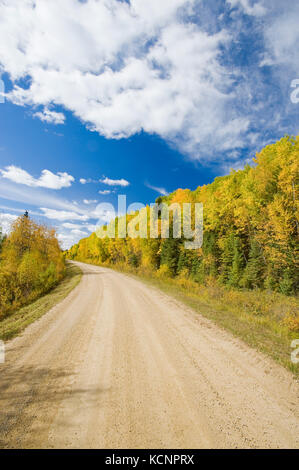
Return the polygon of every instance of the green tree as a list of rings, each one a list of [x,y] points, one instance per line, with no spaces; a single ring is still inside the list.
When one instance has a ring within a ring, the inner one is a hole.
[[[230,282],[231,276],[232,266],[234,258],[235,252],[235,237],[233,233],[231,233],[225,238],[224,242],[224,246],[221,257],[221,274],[220,279],[223,284],[227,284]]]
[[[244,274],[241,281],[241,285],[248,288],[255,288],[262,287],[264,283],[265,262],[263,256],[261,248],[257,241],[253,240],[251,243],[250,251],[249,255],[249,259],[244,271]]]
[[[239,238],[236,237],[234,240],[233,249],[233,258],[231,270],[229,275],[229,279],[228,284],[233,287],[238,287],[241,279],[243,270],[244,262],[244,258],[242,252],[241,244]]]
[[[170,233],[171,236],[163,241],[162,243],[160,263],[161,265],[165,265],[169,268],[173,275],[177,275],[178,263],[180,254],[180,250],[181,240],[179,239],[174,239]]]

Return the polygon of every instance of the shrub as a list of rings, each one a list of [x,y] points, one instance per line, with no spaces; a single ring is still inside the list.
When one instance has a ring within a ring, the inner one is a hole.
[[[291,314],[285,318],[282,323],[291,331],[294,332],[299,332],[299,316],[296,316]]]
[[[156,277],[161,278],[169,278],[173,277],[173,274],[171,270],[166,264],[162,264],[159,269],[155,272]]]

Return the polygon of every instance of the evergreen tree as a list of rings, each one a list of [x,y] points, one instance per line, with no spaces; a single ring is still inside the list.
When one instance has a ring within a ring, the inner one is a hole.
[[[258,243],[254,239],[251,244],[248,262],[244,271],[244,274],[242,278],[241,285],[247,288],[254,288],[261,287],[264,282],[264,275],[265,263],[263,258],[261,249]]]
[[[239,285],[242,274],[244,262],[244,258],[242,254],[241,245],[239,238],[236,237],[234,240],[233,256],[232,267],[229,275],[229,279],[228,284],[234,287],[238,287]]]
[[[234,258],[235,250],[235,238],[233,232],[226,237],[224,242],[224,246],[221,258],[221,274],[220,279],[223,284],[228,284],[230,280],[231,276],[232,266]]]
[[[180,257],[180,248],[181,240],[179,239],[175,239],[171,236],[170,238],[164,240],[162,244],[161,253],[160,264],[163,265],[167,265],[173,275],[177,274],[179,255]]]
[[[209,232],[204,235],[203,245],[203,249],[205,269],[202,265],[201,268],[201,272],[209,276],[217,278],[218,272],[217,260],[219,257],[219,250],[217,246],[217,238],[215,232]]]
[[[280,290],[284,295],[290,295],[294,294],[294,280],[291,274],[291,270],[287,268],[284,272],[283,275],[283,276],[279,284]]]
[[[177,270],[178,273],[182,272],[184,269],[188,269],[189,271],[187,252],[186,254],[186,250],[182,249],[179,256]]]
[[[191,275],[194,281],[200,283],[198,284],[203,284],[205,280],[205,262],[203,257],[200,258],[198,257],[194,259],[192,264]]]

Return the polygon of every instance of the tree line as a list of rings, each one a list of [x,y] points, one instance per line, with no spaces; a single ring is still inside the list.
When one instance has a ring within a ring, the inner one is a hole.
[[[185,250],[183,239],[170,238],[166,239],[98,238],[95,233],[81,241],[65,253],[67,258],[98,264],[126,266],[130,268],[141,269],[172,277],[181,277],[192,280],[200,284],[215,282],[230,288],[239,289],[265,289],[280,292],[286,295],[297,294],[299,282],[298,249],[298,208],[299,136],[295,138],[286,136],[274,144],[266,146],[253,160],[253,165],[246,165],[243,170],[236,171],[232,170],[229,175],[216,178],[213,183],[198,188],[194,191],[187,189],[179,189],[168,196],[158,198],[157,202],[182,204],[200,202],[204,207],[204,236],[202,249],[194,250]]]

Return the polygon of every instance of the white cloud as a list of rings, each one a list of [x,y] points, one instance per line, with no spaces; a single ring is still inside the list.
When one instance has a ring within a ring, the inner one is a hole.
[[[73,229],[72,231],[71,229],[71,233],[78,236],[87,236],[88,234],[88,233],[82,230],[77,229]]]
[[[39,208],[43,211],[43,215],[49,219],[52,219],[60,221],[71,220],[76,220],[87,221],[90,217],[86,214],[79,214],[75,212],[69,211],[64,211],[46,208]]]
[[[56,124],[64,124],[65,120],[65,116],[63,113],[52,111],[46,108],[41,112],[38,112],[34,113],[34,116],[37,117],[44,122]]]
[[[116,217],[116,211],[113,205],[109,203],[101,203],[96,207],[97,208],[91,212],[93,213],[90,214],[93,219],[97,219],[97,225],[100,225],[108,223]]]
[[[62,232],[58,232],[57,237],[60,243],[61,248],[64,250],[68,249],[80,240],[82,237],[78,236],[75,235],[70,232],[68,233]]]
[[[221,2],[202,2],[198,0],[91,0],[87,1],[65,0],[61,8],[61,0],[12,0],[0,2],[0,67],[9,74],[14,87],[5,97],[21,106],[41,107],[39,118],[62,122],[64,115],[59,110],[68,109],[89,128],[108,138],[125,138],[142,131],[158,135],[194,159],[208,160],[225,159],[225,151],[253,147],[247,132],[250,126],[260,130],[260,141],[271,126],[272,107],[267,98],[273,89],[266,83],[259,99],[261,106],[258,115],[253,105],[257,84],[262,88],[257,64],[235,65],[229,50],[237,44],[243,44],[240,35],[244,27],[250,44],[251,37],[243,22],[243,13],[252,16],[252,35],[265,33],[265,51],[261,52],[261,64],[280,64],[285,77],[290,73],[283,68],[286,63],[292,69],[298,68],[298,3],[293,0],[227,0],[226,4],[232,11],[233,24],[218,18],[216,27],[214,13]],[[203,12],[211,3],[210,16]],[[259,116],[266,116],[267,124],[263,124]],[[89,180],[81,178],[80,182],[85,185]],[[22,79],[26,79],[26,86],[21,87]],[[277,130],[277,126],[271,130],[273,135]]]
[[[84,185],[88,183],[97,183],[98,181],[99,180],[94,180],[90,178],[86,179],[84,178],[80,178],[80,183]]]
[[[11,207],[0,204],[0,209],[5,210],[12,211],[17,213],[20,215],[24,215],[24,214],[26,210],[25,208],[20,209],[20,208]],[[42,215],[40,212],[36,212],[36,211],[30,209],[28,212],[29,212],[29,216],[33,215],[38,217]]]
[[[40,178],[35,178],[26,171],[21,168],[12,165],[5,167],[5,170],[0,169],[0,173],[2,177],[10,180],[15,183],[21,184],[32,187],[40,187],[58,190],[65,187],[70,187],[74,180],[73,176],[66,173],[59,172],[55,174],[48,170],[42,170]]]
[[[91,231],[91,233],[96,231],[97,225],[91,224],[84,224],[84,229],[88,230],[90,233]]]
[[[63,223],[61,226],[68,229],[72,230],[73,229],[80,229],[81,227],[81,225],[80,224],[76,224],[65,222],[67,223]]]
[[[99,190],[98,193],[102,195],[108,195],[112,193],[112,191],[110,190]]]
[[[94,204],[98,202],[97,200],[92,200],[84,199],[83,202],[86,206],[87,205]]]
[[[261,65],[280,65],[294,70],[294,72],[299,73],[299,50],[298,46],[299,40],[299,3],[293,2],[291,6],[287,4],[283,4],[284,7],[277,18],[276,14],[271,21],[267,23],[264,32],[266,50]],[[283,70],[284,74],[288,81],[291,81],[285,68]]]
[[[103,184],[105,184],[109,186],[117,186],[126,187],[130,185],[130,184],[127,180],[123,179],[112,179],[105,177],[104,177],[99,181]]]
[[[84,237],[88,236],[88,232],[91,232],[95,230],[89,230],[90,225],[85,225],[69,223],[63,223],[58,229],[58,238],[63,249],[68,249]]]
[[[247,159],[242,158],[238,159],[239,158],[234,158],[234,161],[231,162],[227,164],[228,163],[224,163],[222,166],[222,175],[226,175],[230,174],[232,170],[236,171],[243,170],[246,164],[252,165],[252,159],[250,158],[245,158]]]
[[[39,207],[42,205],[54,209],[58,209],[70,211],[73,211],[84,214],[86,213],[86,208],[79,207],[76,201],[71,202],[52,194],[49,194],[48,190],[16,184],[9,181],[2,180],[0,186],[0,198],[10,201],[21,203],[24,211],[29,206],[35,206]],[[36,215],[42,215],[37,213]]]
[[[262,16],[266,14],[267,10],[263,4],[264,2],[259,1],[245,0],[228,0],[226,1],[230,4],[232,8],[237,7],[242,8],[245,14],[260,17],[258,16]]]
[[[46,190],[18,185],[13,183],[3,181],[0,185],[0,198],[6,199],[22,203],[23,208],[16,208],[0,205],[0,209],[4,210],[5,213],[0,214],[0,225],[5,233],[9,231],[11,223],[18,217],[8,212],[13,211],[23,215],[25,209],[29,209],[29,216],[36,216],[39,221],[41,217],[46,217],[54,223],[56,227],[61,245],[64,249],[68,248],[79,241],[82,236],[86,236],[87,234],[95,231],[96,227],[94,224],[87,222],[90,220],[97,220],[100,214],[107,218],[107,211],[98,209],[88,210],[86,206],[80,205],[75,201],[71,202],[65,200],[48,194]],[[30,206],[39,206],[41,204],[49,205],[37,211],[32,210]]]
[[[165,188],[157,187],[152,185],[148,183],[145,183],[145,186],[160,194],[164,196],[167,196],[169,194]]]
[[[228,89],[231,84],[230,72],[221,63],[221,48],[229,43],[230,37],[224,29],[212,34],[192,22],[190,15],[193,5],[199,5],[199,0],[132,0],[128,2],[113,0],[90,0],[86,3],[75,0],[64,0],[62,9],[60,0],[12,0],[0,3],[0,62],[14,83],[13,89],[6,97],[17,105],[44,106],[43,116],[47,116],[49,106],[59,105],[71,111],[91,129],[108,138],[128,137],[143,130],[151,134],[157,134],[194,158],[209,156],[212,151],[247,144],[244,140],[244,126],[236,128],[230,124],[236,119],[233,103],[234,97]],[[23,89],[17,80],[23,77],[30,77],[30,85]],[[227,124],[227,132],[218,133]]]
[[[16,220],[18,216],[13,214],[5,213],[0,213],[0,228],[2,229],[2,233],[5,234],[9,233],[12,223]]]

